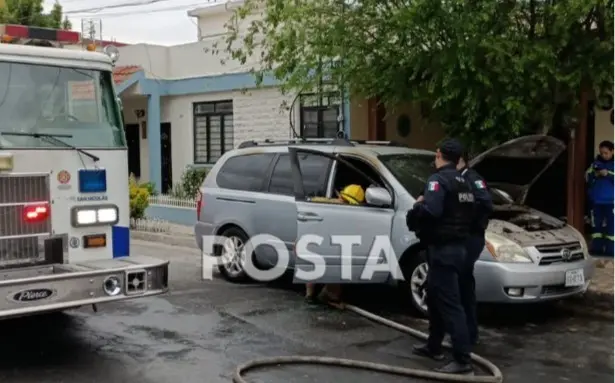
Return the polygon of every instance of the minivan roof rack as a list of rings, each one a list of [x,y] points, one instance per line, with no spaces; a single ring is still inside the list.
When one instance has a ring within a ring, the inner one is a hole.
[[[368,145],[380,145],[385,146],[406,147],[406,145],[393,141],[360,140],[351,140],[343,138],[295,138],[297,139],[281,140],[273,140],[269,139],[261,140],[251,140],[242,142],[238,147],[240,149],[257,146],[266,146],[299,145],[303,144],[308,145],[316,145],[320,144],[322,145],[345,146]]]

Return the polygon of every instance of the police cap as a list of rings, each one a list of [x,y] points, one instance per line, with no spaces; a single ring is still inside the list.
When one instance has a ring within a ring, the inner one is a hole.
[[[464,153],[464,148],[462,144],[458,140],[454,139],[446,139],[440,144],[439,149],[445,158],[445,159],[454,163],[457,163]]]

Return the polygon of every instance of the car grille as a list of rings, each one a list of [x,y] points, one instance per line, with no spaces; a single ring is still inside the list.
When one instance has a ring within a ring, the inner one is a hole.
[[[43,260],[44,254],[42,247],[41,237],[51,235],[51,223],[49,219],[43,222],[24,222],[24,207],[31,203],[50,202],[49,175],[9,175],[0,175],[0,267],[12,265],[36,263]]]
[[[536,248],[541,255],[539,265],[547,265],[564,262],[575,262],[583,259],[584,257],[582,247],[579,241],[560,244],[538,245]],[[569,259],[565,259],[562,254],[563,250],[568,250],[571,254]]]
[[[553,285],[543,286],[542,289],[542,295],[558,295],[572,292],[573,291],[582,289],[582,287],[575,286],[573,287],[566,287],[566,286],[562,284],[560,285]]]

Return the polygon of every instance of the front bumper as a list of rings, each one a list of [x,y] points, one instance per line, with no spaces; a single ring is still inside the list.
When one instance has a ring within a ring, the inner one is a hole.
[[[78,306],[96,304],[159,295],[168,292],[168,262],[155,258],[143,256],[128,257],[94,261],[77,264],[59,264],[7,270],[0,274],[0,318],[5,318],[29,315],[43,312],[58,311]],[[112,295],[105,291],[104,285],[110,278],[119,281],[117,293]]]
[[[594,260],[590,258],[575,262],[563,263],[541,266],[534,264],[526,264],[504,263],[478,260],[475,267],[476,291],[478,302],[503,303],[522,303],[555,300],[573,296],[585,292],[594,273]],[[582,286],[565,287],[566,272],[577,269],[583,269],[586,284]],[[510,289],[524,289],[521,296],[512,296],[506,291]]]

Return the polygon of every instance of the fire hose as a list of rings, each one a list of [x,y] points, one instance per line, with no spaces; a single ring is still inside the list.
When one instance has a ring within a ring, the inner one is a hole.
[[[498,367],[488,360],[476,354],[471,354],[471,361],[481,367],[491,375],[477,376],[463,374],[449,374],[421,369],[409,368],[357,360],[330,357],[312,356],[282,356],[250,360],[237,368],[233,377],[233,383],[248,383],[243,376],[249,371],[268,367],[286,365],[322,365],[349,368],[410,377],[447,382],[484,383],[500,383],[504,380],[502,374]],[[370,320],[422,340],[427,340],[428,334],[385,318],[352,305],[334,305],[334,307],[351,311]],[[443,343],[444,347],[451,348],[451,344]]]

